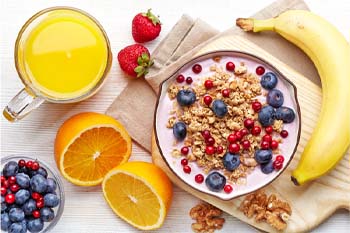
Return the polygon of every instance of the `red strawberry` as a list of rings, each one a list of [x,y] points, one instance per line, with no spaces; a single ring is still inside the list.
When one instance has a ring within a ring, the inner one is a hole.
[[[145,13],[140,13],[135,16],[132,22],[132,35],[135,41],[139,43],[147,42],[157,38],[161,30],[161,24],[159,20],[156,16],[151,13],[151,9],[150,9]]]
[[[147,48],[142,45],[138,44],[134,44],[126,47],[121,50],[118,54],[118,61],[121,68],[124,72],[133,77],[141,77],[147,74],[148,73],[148,69],[153,63],[153,62],[150,58],[150,54]]]

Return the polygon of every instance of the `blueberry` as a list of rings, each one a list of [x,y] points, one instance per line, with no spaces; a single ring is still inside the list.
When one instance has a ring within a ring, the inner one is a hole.
[[[2,202],[1,205],[1,213],[5,212],[6,211],[8,206],[7,205],[5,202]]]
[[[42,220],[39,218],[37,219],[33,219],[29,220],[27,224],[27,228],[30,232],[34,233],[39,232],[44,228],[44,224]]]
[[[227,105],[221,100],[215,100],[212,105],[212,109],[216,116],[220,118],[224,117],[227,113],[228,112]]]
[[[212,172],[206,177],[205,182],[209,190],[216,192],[217,192],[221,191],[224,187],[226,183],[226,178],[218,172]]]
[[[55,193],[55,191],[57,187],[57,185],[56,181],[52,178],[48,178],[47,181],[47,188],[46,192],[49,193]]]
[[[276,74],[275,74],[272,72],[268,72],[261,77],[261,81],[260,82],[262,87],[266,89],[270,90],[276,87],[278,80]]]
[[[35,200],[31,199],[30,198],[27,202],[26,201],[22,207],[22,211],[23,210],[25,215],[28,216],[30,216],[32,213],[36,208],[36,204]]]
[[[8,231],[10,233],[25,233],[27,229],[25,227],[22,223],[16,222],[17,223],[12,223],[9,228]]]
[[[268,163],[263,164],[259,165],[261,166],[261,171],[265,174],[269,174],[273,172],[274,171],[273,162],[271,159]]]
[[[8,213],[2,213],[1,216],[1,228],[3,231],[7,231],[11,223],[11,221],[10,221]]]
[[[258,119],[262,126],[265,127],[273,124],[274,120],[275,110],[274,108],[268,105],[262,108],[258,114]]]
[[[196,100],[196,94],[191,90],[180,90],[177,94],[177,102],[178,102],[180,106],[189,106],[193,104]]]
[[[283,93],[280,91],[276,89],[273,89],[269,91],[266,98],[267,103],[273,107],[277,108],[283,105],[284,100]]]
[[[47,187],[47,181],[45,177],[39,174],[36,174],[31,178],[30,183],[31,188],[34,192],[43,193],[46,191]]]
[[[11,176],[15,176],[17,174],[19,167],[18,168],[18,163],[14,161],[11,161],[6,164],[5,165],[3,169],[3,175],[7,177]]]
[[[40,168],[36,171],[36,174],[39,174],[45,177],[46,179],[48,175],[48,174],[46,169],[42,167],[38,167]]]
[[[255,153],[255,158],[256,162],[260,163],[258,164],[263,164],[267,163],[271,160],[272,156],[272,151],[270,150],[256,150]]]
[[[295,118],[295,114],[292,108],[282,106],[276,109],[275,118],[279,120],[283,120],[284,123],[292,123]]]
[[[49,222],[53,220],[55,216],[54,213],[54,212],[51,208],[45,207],[40,210],[41,219],[45,222]]]
[[[27,221],[25,218],[21,223],[22,227],[24,230],[24,232],[27,232]]]
[[[18,208],[13,208],[11,209],[10,209],[9,213],[9,217],[12,222],[19,222],[23,220],[24,220],[25,215],[22,209]]]
[[[21,205],[22,205],[30,198],[30,194],[28,190],[25,189],[21,189],[15,194],[16,204]]]
[[[44,203],[46,207],[55,207],[59,205],[59,199],[57,195],[50,193],[49,193],[44,196]]]
[[[181,140],[185,139],[186,135],[187,135],[187,131],[186,126],[184,122],[178,121],[180,122],[176,122],[173,127],[173,133],[176,139]]]
[[[224,167],[229,171],[232,171],[236,169],[240,164],[240,159],[238,154],[232,154],[228,152],[224,155],[223,160]]]
[[[28,172],[29,174],[29,169],[28,168],[24,166],[24,167],[19,168],[18,173],[23,173],[29,175]]]
[[[30,177],[26,174],[22,173],[18,173],[16,176],[16,180],[18,185],[22,188],[28,188],[30,184]]]

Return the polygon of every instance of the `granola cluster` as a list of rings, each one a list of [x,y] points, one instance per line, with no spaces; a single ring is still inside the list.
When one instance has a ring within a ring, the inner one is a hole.
[[[262,190],[257,191],[257,192],[247,195],[240,205],[239,209],[249,218],[255,217],[255,222],[266,222],[278,230],[283,230],[287,227],[287,223],[292,213],[291,207],[288,203],[277,198],[275,194],[268,195],[267,197],[266,193]]]
[[[209,173],[213,169],[224,169],[222,158],[225,154],[226,150],[225,148],[221,153],[215,153],[210,155],[205,152],[206,146],[205,140],[200,132],[208,129],[215,140],[215,147],[220,146],[227,148],[229,144],[227,137],[231,134],[244,128],[244,119],[248,118],[254,120],[260,126],[257,120],[258,114],[252,109],[251,105],[253,101],[263,94],[259,79],[255,73],[248,72],[246,65],[243,63],[236,67],[234,73],[225,71],[219,66],[215,64],[209,68],[214,73],[209,77],[203,77],[199,82],[195,83],[191,86],[179,84],[175,82],[167,88],[168,96],[171,100],[175,100],[178,92],[183,89],[191,89],[196,95],[196,102],[190,106],[180,107],[176,101],[173,101],[173,108],[170,113],[166,127],[171,129],[177,121],[181,121],[187,124],[187,136],[183,145],[191,148],[190,152],[187,156],[188,161],[194,161],[203,169],[205,173]],[[233,183],[242,184],[246,183],[246,176],[258,165],[254,158],[254,149],[259,147],[261,140],[261,134],[256,136],[249,134],[243,137],[251,143],[249,149],[242,150],[240,154],[240,166],[231,172],[227,170],[224,171],[226,177]],[[208,95],[217,100],[222,100],[227,106],[228,111],[225,117],[221,118],[215,115],[209,106],[204,103],[203,97]],[[283,129],[283,121],[275,121],[274,127],[277,132]],[[205,87],[205,80],[211,80],[214,87],[209,89]],[[172,154],[175,157],[180,157],[181,153],[178,149],[174,148]],[[228,97],[224,97],[221,92],[226,89],[230,90]]]
[[[218,230],[222,228],[224,223],[225,223],[225,219],[220,217],[222,215],[222,211],[219,209],[207,203],[200,203],[192,208],[189,213],[190,217],[196,221],[195,223],[192,223],[192,230],[197,233],[212,233],[216,230]]]

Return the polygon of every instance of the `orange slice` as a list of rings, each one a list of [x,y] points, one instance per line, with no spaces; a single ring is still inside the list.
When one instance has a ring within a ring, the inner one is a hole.
[[[144,162],[129,162],[118,166],[109,172],[104,179],[102,185],[104,196],[109,205],[118,216],[133,226],[142,230],[149,230],[159,228],[163,223],[170,206],[172,198],[172,185],[169,179],[161,169],[153,164]]]
[[[57,165],[61,173],[66,179],[74,184],[84,186],[92,186],[101,183],[108,171],[122,163],[126,162],[129,158],[131,153],[131,139],[127,132],[121,124],[113,118],[102,114],[90,112],[77,114],[65,121],[58,131],[56,136],[55,145],[55,157]]]

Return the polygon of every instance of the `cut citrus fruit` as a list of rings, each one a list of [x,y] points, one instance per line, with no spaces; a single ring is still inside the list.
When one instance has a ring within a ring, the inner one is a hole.
[[[56,136],[55,145],[55,157],[58,168],[64,177],[69,181],[77,185],[86,186],[96,185],[101,183],[108,171],[122,163],[126,162],[129,158],[131,153],[131,139],[127,132],[121,124],[113,118],[102,114],[90,112],[77,114],[65,121],[58,131]]]
[[[144,162],[129,162],[120,165],[109,172],[105,177],[102,184],[104,196],[109,205],[118,216],[133,226],[142,230],[149,230],[159,228],[163,223],[172,200],[172,185],[169,179],[166,175],[160,168],[153,164]]]

